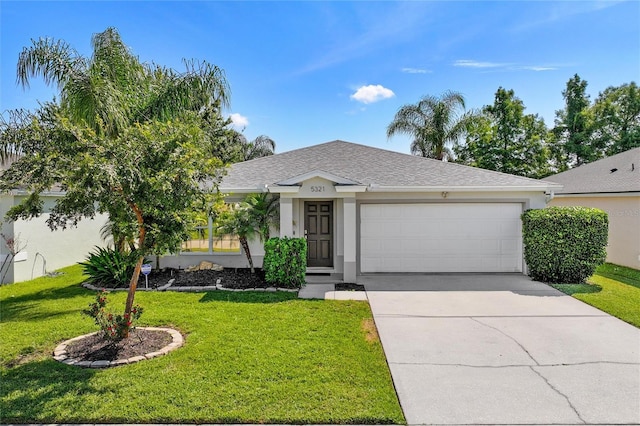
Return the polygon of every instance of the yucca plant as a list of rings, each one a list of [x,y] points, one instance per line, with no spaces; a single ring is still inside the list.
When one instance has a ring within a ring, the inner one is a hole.
[[[112,248],[104,248],[96,246],[94,251],[89,254],[85,262],[78,262],[83,268],[84,274],[88,276],[87,282],[98,286],[111,288],[120,287],[127,287],[134,270],[138,257],[138,253],[134,252],[121,252]]]

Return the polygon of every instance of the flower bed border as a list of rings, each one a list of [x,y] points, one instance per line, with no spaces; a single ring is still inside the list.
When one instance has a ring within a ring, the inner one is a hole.
[[[171,328],[151,327],[138,327],[136,328],[152,331],[162,331],[172,335],[172,342],[166,346],[156,351],[148,353],[142,356],[137,356],[125,359],[121,359],[112,361],[106,360],[86,361],[68,357],[66,349],[68,345],[72,343],[94,335],[100,332],[95,332],[76,337],[65,341],[59,344],[55,349],[53,353],[55,360],[68,365],[72,365],[87,368],[97,368],[95,369],[114,367],[121,365],[132,364],[143,360],[150,359],[164,355],[184,345],[184,339],[180,332]]]
[[[171,279],[167,284],[156,288],[147,288],[139,286],[137,287],[136,291],[166,291],[189,292],[203,292],[220,290],[221,291],[241,292],[245,291],[266,292],[274,292],[278,291],[291,292],[299,292],[300,289],[273,287],[261,288],[263,287],[241,289],[227,288],[218,283],[212,286],[197,286],[171,287],[175,279]],[[85,282],[81,285],[89,290],[100,291],[104,290],[109,291],[128,291],[128,288],[110,288],[98,287]]]

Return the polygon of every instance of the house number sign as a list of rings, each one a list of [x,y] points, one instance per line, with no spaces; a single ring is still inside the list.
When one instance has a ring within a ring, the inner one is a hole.
[[[323,185],[313,185],[311,186],[310,187],[310,191],[314,193],[325,192],[325,186]]]

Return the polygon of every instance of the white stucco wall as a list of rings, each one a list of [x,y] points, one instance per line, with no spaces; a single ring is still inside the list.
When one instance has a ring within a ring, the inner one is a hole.
[[[19,235],[20,239],[26,243],[25,256],[24,260],[14,263],[14,282],[27,280],[41,276],[48,272],[83,261],[91,250],[96,246],[106,246],[105,242],[100,237],[100,229],[106,222],[106,216],[98,216],[94,219],[85,219],[79,222],[77,227],[71,227],[64,230],[51,231],[46,222],[49,214],[44,214],[39,217],[28,221],[20,220],[14,223],[14,234]]]
[[[557,196],[550,202],[548,206],[583,206],[597,208],[608,213],[609,221],[607,256],[608,262],[640,270],[640,195],[624,196],[597,196]]]
[[[10,271],[5,278],[5,282],[17,282],[39,277],[60,268],[72,265],[77,262],[84,260],[89,252],[97,245],[103,246],[107,244],[100,238],[100,228],[106,223],[107,217],[103,215],[96,216],[94,220],[86,219],[81,220],[77,227],[70,227],[65,230],[51,231],[46,224],[49,214],[44,212],[41,216],[30,220],[19,220],[15,222],[2,222],[2,232],[5,236],[15,238],[24,248],[19,254]],[[20,201],[19,197],[11,195],[2,195],[0,206],[0,213],[3,220],[8,208]],[[51,208],[57,197],[43,197],[45,211]],[[0,241],[0,254],[3,258],[8,252],[4,241]]]
[[[281,234],[284,228],[293,237],[304,237],[304,201],[321,200],[333,201],[334,266],[331,272],[340,275],[347,272],[355,277],[357,258],[357,233],[359,204],[369,202],[434,202],[438,203],[473,202],[494,202],[499,203],[510,202],[522,204],[522,209],[541,208],[546,207],[546,197],[543,191],[535,192],[513,191],[478,192],[447,192],[443,198],[442,192],[393,192],[373,191],[348,193],[336,190],[333,182],[316,176],[303,182],[297,193],[281,193],[280,198],[286,208],[281,210]],[[247,268],[248,264],[244,253],[238,254],[223,253],[219,254],[205,254],[186,253],[176,256],[163,256],[160,267],[184,268],[204,260],[210,261],[226,267]],[[264,253],[262,243],[257,239],[250,242],[254,266],[261,267]],[[349,220],[345,221],[345,205],[348,201]],[[344,270],[347,264],[349,271]]]

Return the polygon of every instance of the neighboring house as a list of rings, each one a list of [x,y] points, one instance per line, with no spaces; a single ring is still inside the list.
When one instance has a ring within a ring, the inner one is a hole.
[[[640,270],[640,148],[636,148],[545,178],[545,180],[561,184],[565,187],[556,193],[548,206],[583,206],[599,208],[608,213],[609,219],[609,242],[607,250],[607,261]]]
[[[100,228],[106,223],[106,216],[97,215],[94,220],[84,219],[79,222],[77,227],[69,227],[65,230],[51,231],[46,222],[48,215],[47,211],[51,209],[56,201],[62,194],[53,192],[42,194],[45,213],[36,218],[27,221],[23,220],[8,222],[4,219],[8,209],[19,203],[26,193],[18,191],[6,194],[0,194],[0,219],[2,238],[0,238],[0,265],[4,264],[0,278],[7,272],[4,281],[6,283],[18,282],[42,276],[47,273],[83,260],[95,245],[105,245],[100,236]],[[12,239],[21,250],[11,263],[5,261],[10,252],[5,241]]]
[[[520,216],[525,209],[546,207],[546,195],[562,188],[556,184],[339,141],[335,141],[231,165],[219,188],[228,195],[228,199],[235,200],[247,193],[268,191],[279,196],[280,208],[280,236],[305,237],[308,241],[308,272],[329,274],[354,283],[358,274],[385,272],[521,272],[525,271]],[[163,266],[185,266],[206,259],[225,266],[246,266],[244,257],[237,254],[192,254],[163,258]],[[255,242],[252,251],[256,265],[261,265],[263,253],[259,243]]]

